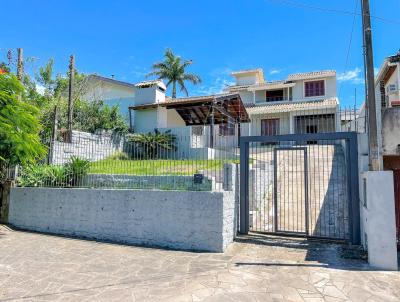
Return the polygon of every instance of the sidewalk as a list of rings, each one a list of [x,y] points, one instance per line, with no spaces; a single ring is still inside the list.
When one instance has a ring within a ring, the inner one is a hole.
[[[0,225],[0,301],[400,301],[400,272],[381,272],[369,270],[367,265],[360,260],[342,259],[342,246],[313,243],[289,239],[272,240],[271,238],[254,236],[241,238],[224,254],[196,253],[126,246],[16,231]]]

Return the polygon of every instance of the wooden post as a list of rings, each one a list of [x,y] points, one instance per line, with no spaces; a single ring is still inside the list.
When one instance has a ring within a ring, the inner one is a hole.
[[[72,130],[73,110],[73,99],[74,79],[74,60],[75,62],[74,55],[70,56],[69,71],[69,80],[68,101],[68,112],[67,129],[68,133],[67,134],[67,142],[71,143],[72,141]]]
[[[23,71],[24,66],[23,65],[23,50],[22,48],[18,48],[17,50],[18,54],[17,63],[17,76],[18,80],[22,81],[24,70]]]

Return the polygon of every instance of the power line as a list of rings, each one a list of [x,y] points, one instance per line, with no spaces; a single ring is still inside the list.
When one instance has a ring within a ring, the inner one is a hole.
[[[353,21],[350,36],[349,42],[346,55],[346,58],[344,72],[347,72],[348,64],[349,62],[350,52],[352,44],[353,37],[355,26],[356,19],[357,15],[356,15],[358,8],[358,1],[360,0],[355,0],[355,6],[354,10]],[[339,83],[339,89],[338,94],[340,98],[341,93],[342,83]]]
[[[266,1],[275,2],[280,2],[280,3],[295,7],[298,7],[306,9],[310,9],[329,13],[333,13],[347,15],[362,16],[362,14],[360,13],[350,11],[346,10],[337,9],[311,5],[299,2],[287,0],[268,0]],[[400,20],[396,19],[388,19],[383,17],[370,15],[370,18],[378,20],[384,22],[391,23],[400,24]]]

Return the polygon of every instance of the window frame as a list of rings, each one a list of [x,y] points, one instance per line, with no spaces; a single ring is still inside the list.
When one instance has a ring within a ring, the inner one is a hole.
[[[313,80],[304,80],[303,83],[303,97],[306,98],[312,98],[325,97],[326,95],[326,79],[315,79]],[[322,95],[318,95],[308,96],[306,94],[306,83],[310,83],[311,82],[323,82],[323,93]]]

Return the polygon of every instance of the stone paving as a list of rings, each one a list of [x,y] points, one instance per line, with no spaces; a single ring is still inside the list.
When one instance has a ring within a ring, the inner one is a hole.
[[[345,254],[341,245],[326,244],[290,239],[279,239],[254,235],[239,238],[225,254],[200,253],[176,251],[128,246],[16,231],[0,225],[0,301],[181,301],[400,301],[400,272],[372,271],[364,261],[340,258]]]

